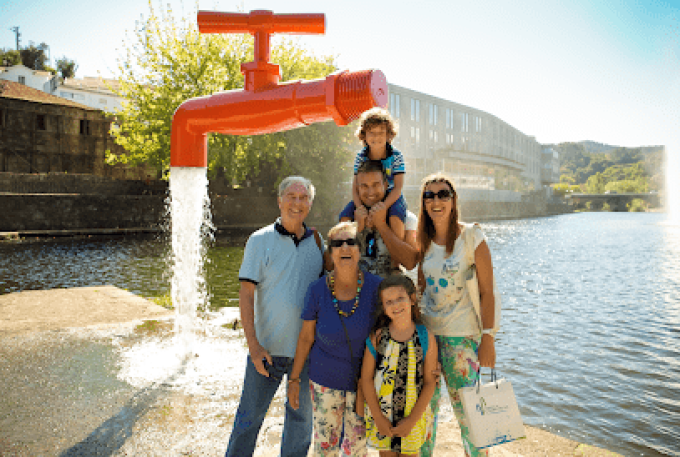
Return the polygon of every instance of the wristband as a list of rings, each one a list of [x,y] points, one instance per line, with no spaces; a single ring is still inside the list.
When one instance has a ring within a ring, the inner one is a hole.
[[[301,381],[299,377],[295,378],[293,378],[288,380],[289,385],[290,384],[295,383],[300,383]]]
[[[482,331],[482,335],[484,335],[486,334],[491,336],[494,337],[494,329],[483,329]]]

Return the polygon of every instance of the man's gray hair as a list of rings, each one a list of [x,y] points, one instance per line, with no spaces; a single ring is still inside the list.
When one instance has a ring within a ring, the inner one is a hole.
[[[280,184],[278,190],[278,195],[280,199],[283,196],[288,188],[292,185],[298,183],[304,186],[309,194],[310,202],[313,202],[315,195],[315,188],[311,181],[303,177],[299,176],[291,176],[284,179]]]

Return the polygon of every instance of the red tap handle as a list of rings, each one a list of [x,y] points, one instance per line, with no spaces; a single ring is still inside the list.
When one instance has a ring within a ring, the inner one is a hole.
[[[249,13],[228,13],[209,11],[199,11],[197,18],[200,33],[253,33],[261,31],[267,33],[310,34],[325,34],[325,14],[275,14],[267,10],[256,10]]]

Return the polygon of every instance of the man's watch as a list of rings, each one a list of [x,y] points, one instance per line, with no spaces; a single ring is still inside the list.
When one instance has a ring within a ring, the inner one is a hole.
[[[489,335],[493,337],[495,336],[494,333],[494,329],[483,329],[482,331],[482,335]]]

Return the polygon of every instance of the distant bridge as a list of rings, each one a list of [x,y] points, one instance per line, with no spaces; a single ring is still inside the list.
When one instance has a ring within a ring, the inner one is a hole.
[[[569,203],[577,207],[585,205],[589,201],[594,209],[601,209],[606,202],[609,205],[612,211],[621,212],[629,211],[627,205],[634,199],[641,199],[645,201],[651,206],[659,206],[660,203],[659,194],[655,192],[648,193],[612,193],[598,194],[568,193],[565,197]]]

